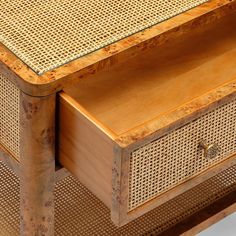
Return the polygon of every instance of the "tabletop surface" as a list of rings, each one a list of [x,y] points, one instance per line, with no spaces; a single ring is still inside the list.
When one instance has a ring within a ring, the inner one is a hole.
[[[95,0],[87,0],[83,1],[77,0],[66,0],[60,1],[52,0],[34,0],[30,1],[26,0],[2,0],[0,3],[0,41],[20,59],[39,75],[65,64],[69,62],[113,43],[161,22],[208,1],[206,0],[184,0],[180,1],[176,0],[149,0],[103,0],[99,1]]]

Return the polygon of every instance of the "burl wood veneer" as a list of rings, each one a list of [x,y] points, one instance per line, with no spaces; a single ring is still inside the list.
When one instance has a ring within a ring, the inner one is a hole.
[[[14,4],[10,1],[0,3],[1,16],[0,49],[0,113],[1,128],[0,133],[0,160],[8,164],[20,177],[21,235],[54,235],[54,198],[53,193],[55,182],[68,175],[63,169],[56,172],[59,164],[69,170],[78,180],[85,187],[101,201],[96,209],[107,209],[114,225],[110,226],[111,222],[102,223],[109,233],[116,235],[138,234],[134,225],[152,221],[157,211],[163,213],[162,220],[166,222],[164,227],[161,222],[156,222],[139,234],[173,235],[178,234],[193,235],[227,215],[235,211],[235,178],[234,173],[236,162],[236,60],[236,1],[226,0],[156,1],[141,4],[135,0],[124,3],[133,10],[123,16],[124,9],[121,1],[109,2],[104,6],[96,5],[96,0],[85,3],[65,1],[63,3],[17,0]],[[75,18],[79,11],[82,20],[89,25],[88,30],[78,33],[74,27],[80,25],[80,19]],[[107,14],[102,26],[101,22],[104,17],[104,12],[110,12],[113,7],[117,22],[111,14]],[[98,12],[93,23],[89,22],[90,11]],[[173,209],[177,212],[174,218],[164,213]],[[189,203],[185,205],[183,211],[177,206],[187,199]],[[157,1],[166,12],[156,12]],[[142,9],[142,14],[132,14],[135,8]],[[70,213],[80,219],[80,212],[76,210]],[[213,196],[203,190],[212,188]],[[83,191],[75,187],[79,198]],[[158,19],[153,16],[161,14]],[[76,24],[71,24],[73,18]],[[130,18],[127,23],[123,20]],[[86,228],[82,233],[87,234]]]
[[[236,152],[234,141],[236,137],[235,120],[235,100],[234,93],[227,93],[236,85],[231,79],[236,77],[235,57],[236,53],[236,33],[234,29],[236,21],[236,15],[232,14],[187,34],[171,42],[167,42],[149,52],[136,57],[132,61],[119,64],[108,70],[95,75],[89,80],[82,80],[77,87],[73,86],[68,86],[60,96],[60,122],[59,157],[64,166],[69,169],[112,210],[113,220],[122,224],[146,212],[192,187],[221,170],[214,166],[224,161],[227,166],[227,162],[235,159],[228,158]],[[204,159],[203,153],[197,148],[202,139],[211,142],[217,142],[222,150],[215,159]],[[113,188],[111,185],[113,177]]]

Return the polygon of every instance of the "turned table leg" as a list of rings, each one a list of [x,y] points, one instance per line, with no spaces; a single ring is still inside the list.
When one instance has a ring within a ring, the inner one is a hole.
[[[21,148],[20,163],[21,167],[20,174],[20,204],[21,220],[20,235],[23,236],[50,236],[54,235],[54,198],[53,194],[55,179],[55,150],[54,146],[55,136],[55,95],[44,97],[31,97],[21,92],[20,109],[21,142],[20,144]]]

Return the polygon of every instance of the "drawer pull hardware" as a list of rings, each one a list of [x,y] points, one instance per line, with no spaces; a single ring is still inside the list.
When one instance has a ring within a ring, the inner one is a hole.
[[[214,143],[210,144],[206,144],[208,143],[204,141],[201,141],[199,145],[200,148],[204,149],[204,157],[208,159],[212,159],[216,157],[218,154],[220,149],[218,145],[219,144]]]

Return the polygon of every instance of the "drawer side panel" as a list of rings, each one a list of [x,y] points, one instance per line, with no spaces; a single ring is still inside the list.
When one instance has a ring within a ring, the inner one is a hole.
[[[59,139],[58,146],[59,144],[58,154],[60,163],[78,178],[81,182],[83,184],[110,208],[111,204],[111,200],[112,168],[113,150],[114,146],[113,142],[86,117],[78,108],[74,107],[70,100],[67,100],[67,97],[61,95],[59,109]]]

